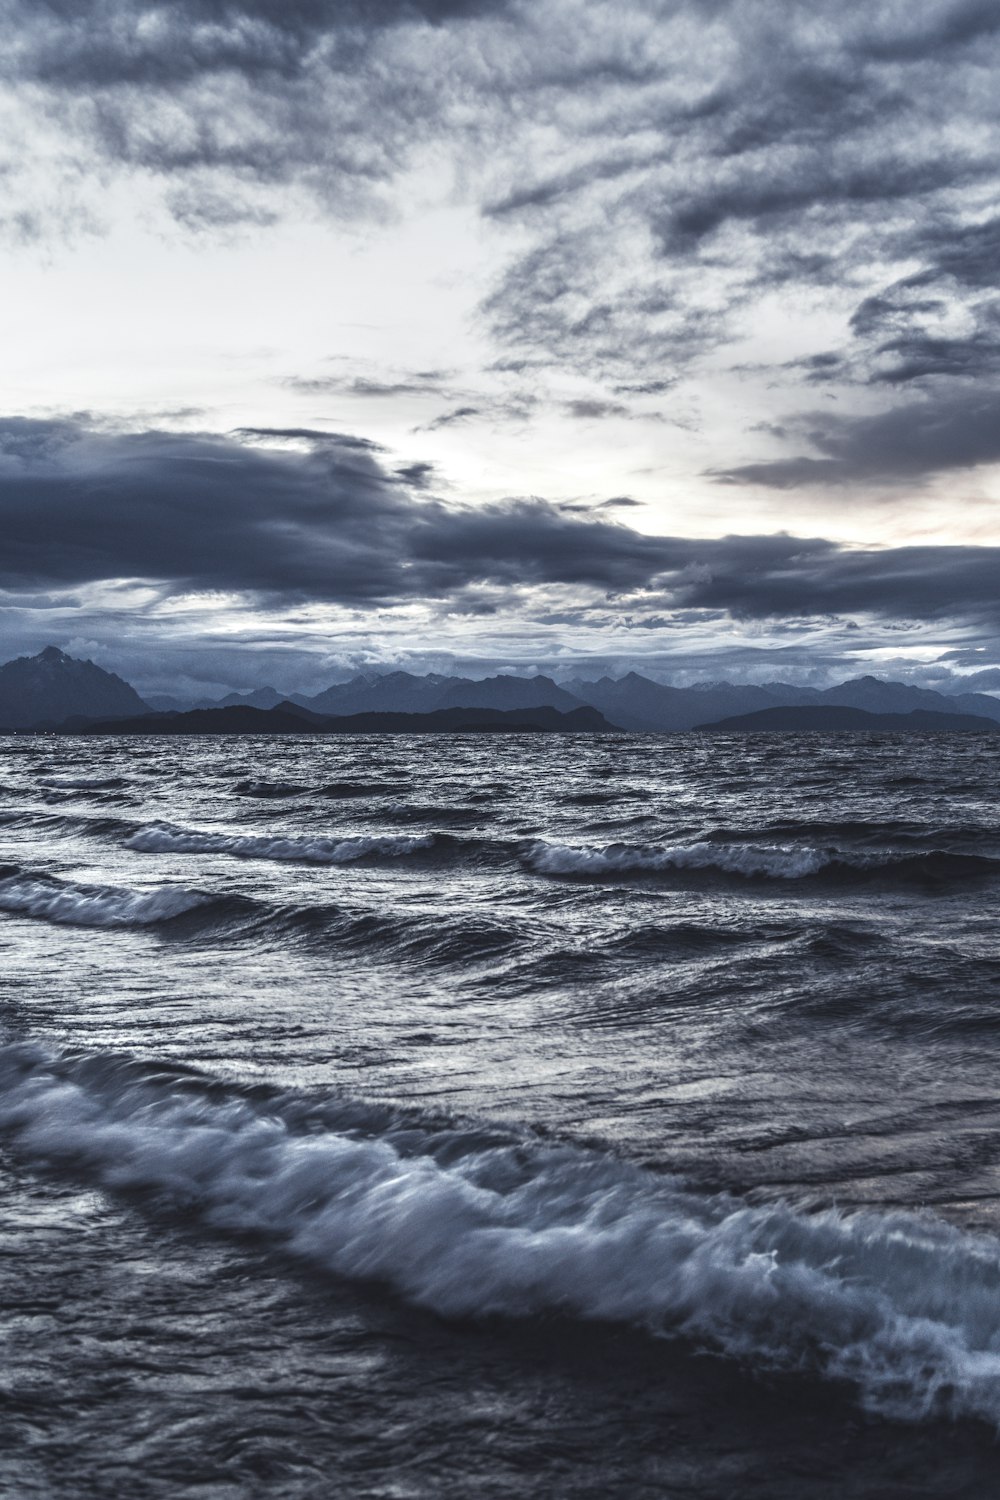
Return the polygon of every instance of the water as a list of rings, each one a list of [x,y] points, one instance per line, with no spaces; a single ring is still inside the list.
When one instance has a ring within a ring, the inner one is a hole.
[[[984,1496],[1000,1478],[1000,964],[995,933],[1000,860],[996,746],[981,737],[635,737],[631,736],[159,740],[6,739],[0,769],[0,1150],[2,1339],[0,1481],[18,1496],[380,1496]]]

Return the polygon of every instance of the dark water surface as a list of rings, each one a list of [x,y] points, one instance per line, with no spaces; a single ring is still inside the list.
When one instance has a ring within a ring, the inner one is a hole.
[[[380,1496],[982,1497],[1000,1492],[1000,823],[997,745],[976,736],[633,736],[0,741],[0,1406],[0,1483],[10,1494],[97,1497]]]

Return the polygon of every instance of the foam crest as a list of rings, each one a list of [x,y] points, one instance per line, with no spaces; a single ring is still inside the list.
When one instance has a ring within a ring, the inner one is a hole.
[[[199,853],[219,853],[238,857],[331,864],[343,864],[373,856],[388,857],[402,856],[432,848],[434,835],[357,837],[335,838],[310,835],[260,836],[184,829],[167,823],[157,823],[139,829],[124,840],[129,847],[140,852]]]
[[[530,867],[540,874],[597,877],[629,873],[699,870],[713,870],[750,877],[761,876],[778,879],[794,879],[817,874],[832,862],[831,855],[818,849],[783,845],[728,845],[705,842],[671,846],[615,844],[607,846],[569,846],[538,841],[528,849],[526,859]]]
[[[0,1049],[0,1127],[32,1157],[81,1165],[108,1187],[154,1192],[160,1204],[224,1230],[261,1234],[280,1248],[341,1276],[381,1281],[412,1302],[450,1317],[555,1314],[638,1325],[659,1334],[684,1336],[763,1368],[810,1370],[854,1382],[868,1407],[913,1420],[935,1411],[1000,1421],[1000,1242],[909,1213],[798,1213],[787,1205],[749,1206],[727,1195],[707,1196],[606,1155],[566,1146],[543,1146],[428,1124],[332,1111],[229,1093],[189,1076],[170,1079],[112,1059],[57,1057],[25,1045]]]
[[[97,927],[127,927],[151,925],[169,920],[207,904],[212,899],[201,892],[167,886],[146,890],[66,883],[50,877],[33,876],[17,873],[0,880],[0,911],[66,924]]]
[[[754,879],[793,880],[814,877],[850,883],[881,880],[934,888],[957,881],[995,878],[1000,872],[1000,861],[987,856],[933,848],[919,853],[894,849],[856,850],[787,844],[724,843],[706,840],[684,845],[618,844],[603,846],[577,846],[554,844],[539,839],[523,855],[528,867],[543,875],[585,878],[611,878],[617,875],[703,871]]]

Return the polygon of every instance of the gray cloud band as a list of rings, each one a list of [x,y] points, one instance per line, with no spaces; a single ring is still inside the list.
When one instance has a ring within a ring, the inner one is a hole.
[[[821,616],[848,613],[911,619],[1000,619],[1000,549],[985,547],[913,547],[878,550],[845,549],[828,540],[775,535],[696,540],[643,534],[598,512],[582,515],[539,499],[516,499],[475,508],[448,505],[428,494],[424,469],[392,468],[376,446],[363,439],[298,430],[229,436],[157,432],[119,433],[70,421],[0,421],[0,587],[15,593],[62,589],[102,580],[143,578],[177,591],[233,591],[278,605],[313,599],[367,609],[406,600],[446,601],[461,609],[464,590],[476,609],[475,591],[485,586],[517,591],[530,600],[532,589],[566,585],[594,599],[624,599],[633,618],[670,609],[724,612],[742,618]]]

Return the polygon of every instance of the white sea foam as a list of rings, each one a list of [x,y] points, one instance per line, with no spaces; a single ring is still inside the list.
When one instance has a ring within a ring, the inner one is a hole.
[[[126,839],[128,847],[143,852],[218,853],[240,857],[333,864],[343,864],[371,856],[402,856],[433,847],[433,835],[352,837],[336,838],[309,835],[261,836],[183,829],[164,822],[141,828]]]
[[[483,1146],[470,1137],[466,1154],[436,1161],[430,1132],[417,1154],[387,1137],[294,1133],[276,1105],[263,1113],[250,1102],[139,1076],[111,1062],[54,1059],[36,1047],[0,1048],[0,1127],[33,1157],[80,1163],[110,1187],[152,1189],[161,1201],[221,1229],[261,1233],[283,1249],[342,1276],[383,1280],[407,1299],[448,1316],[529,1315],[544,1312],[628,1323],[690,1338],[765,1368],[810,1370],[854,1381],[870,1408],[915,1419],[935,1410],[1000,1421],[1000,1242],[908,1213],[804,1214],[786,1205],[748,1206],[729,1196],[707,1196],[612,1158],[570,1147]]]
[[[204,905],[212,898],[198,892],[167,886],[146,890],[77,884],[19,874],[0,880],[0,910],[60,923],[97,927],[126,927],[150,925],[167,920]]]
[[[676,870],[715,870],[749,877],[762,876],[780,879],[794,879],[816,874],[833,862],[834,855],[820,849],[785,845],[719,844],[704,842],[673,846],[616,844],[605,846],[572,846],[536,841],[527,852],[527,862],[537,873],[555,875],[601,876],[633,872],[658,872]]]

